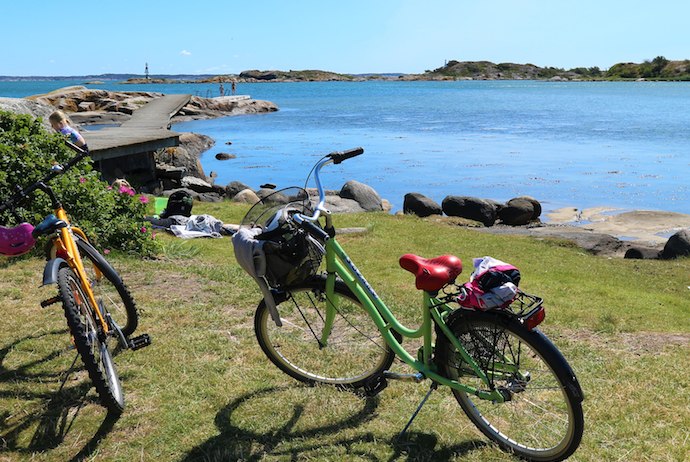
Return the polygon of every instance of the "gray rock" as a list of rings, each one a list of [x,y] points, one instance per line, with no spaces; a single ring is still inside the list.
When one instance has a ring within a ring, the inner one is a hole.
[[[200,135],[191,133],[185,133],[180,136],[180,146],[167,148],[160,151],[155,154],[155,159],[156,163],[163,163],[179,167],[183,167],[189,175],[205,180],[208,180],[199,160],[200,155],[214,144],[213,139],[204,135]]]
[[[497,216],[496,206],[480,198],[464,196],[447,196],[442,202],[442,210],[446,215],[451,216],[460,217],[480,222],[487,226],[494,226]]]
[[[282,193],[273,189],[265,188],[260,188],[256,193],[257,196],[262,199],[265,199],[270,196],[270,202],[277,204],[286,204],[289,202],[289,198]]]
[[[525,225],[532,221],[535,211],[533,202],[526,198],[513,198],[498,210],[498,218],[505,224],[514,226]]]
[[[250,204],[253,204],[259,201],[260,199],[253,190],[249,189],[245,189],[233,196],[232,201],[235,202]]]
[[[158,178],[165,179],[181,180],[184,176],[186,172],[185,167],[175,167],[170,165],[164,164],[157,164],[156,167],[156,175]]]
[[[679,231],[670,237],[663,249],[660,256],[664,259],[671,259],[684,256],[690,256],[690,229],[686,229]]]
[[[235,159],[236,157],[236,155],[228,153],[222,152],[220,152],[214,155],[217,160],[224,160]]]
[[[631,247],[625,251],[624,258],[627,259],[658,259],[660,256],[660,250],[655,248],[641,247]]]
[[[412,193],[408,193],[404,196],[403,209],[403,214],[413,214],[423,218],[431,215],[442,215],[443,211],[440,205],[431,199],[419,193],[414,192]]]
[[[343,198],[337,195],[333,196],[326,196],[326,201],[325,205],[327,209],[334,213],[350,213],[365,212],[366,210],[356,201],[352,199]]]
[[[48,121],[48,117],[55,109],[54,107],[48,104],[21,98],[12,98],[0,97],[0,109],[6,111],[18,114],[27,114],[32,116],[35,118],[42,118],[43,124],[47,129],[52,130]]]
[[[209,183],[199,178],[192,176],[186,176],[181,179],[181,184],[183,188],[187,188],[199,193],[206,193],[213,192],[213,186]]]
[[[208,192],[206,193],[200,193],[198,197],[198,200],[202,202],[222,202],[223,198],[223,196],[215,192]]]
[[[369,186],[355,180],[350,180],[343,185],[339,194],[341,198],[355,200],[365,211],[382,211],[383,207],[381,198],[375,190]]]
[[[231,199],[237,194],[241,191],[247,189],[252,189],[247,185],[238,181],[232,181],[225,186],[225,196]]]

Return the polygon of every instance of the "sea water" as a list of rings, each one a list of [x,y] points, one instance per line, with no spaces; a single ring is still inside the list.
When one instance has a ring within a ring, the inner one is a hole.
[[[236,93],[276,103],[280,111],[174,124],[174,131],[208,134],[217,144],[200,159],[207,175],[213,171],[217,185],[237,180],[255,188],[267,182],[282,187],[301,185],[315,161],[328,152],[362,146],[366,154],[323,170],[323,182],[328,189],[338,189],[350,178],[370,185],[398,211],[407,192],[418,192],[440,202],[448,195],[473,196],[502,201],[525,194],[541,201],[546,211],[564,207],[586,208],[602,206],[626,210],[660,210],[690,213],[690,187],[687,180],[690,156],[690,84],[681,82],[596,82],[478,81],[428,82],[369,81],[363,82],[314,82],[238,84]],[[208,97],[219,96],[217,84],[124,85],[108,82],[88,87],[122,91],[135,90],[191,94]],[[0,96],[20,97],[65,86],[65,82],[40,83],[32,87],[28,82],[0,82]],[[221,151],[237,157],[222,161],[214,158]]]

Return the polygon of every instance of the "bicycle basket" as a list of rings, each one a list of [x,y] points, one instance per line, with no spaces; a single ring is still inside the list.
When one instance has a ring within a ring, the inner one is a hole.
[[[263,198],[250,209],[241,222],[240,227],[259,227],[264,231],[255,238],[264,242],[263,249],[266,259],[266,280],[271,288],[281,288],[296,284],[305,280],[317,272],[324,254],[324,248],[319,242],[294,223],[292,216],[296,213],[313,214],[308,194],[304,189],[294,187],[277,191]]]

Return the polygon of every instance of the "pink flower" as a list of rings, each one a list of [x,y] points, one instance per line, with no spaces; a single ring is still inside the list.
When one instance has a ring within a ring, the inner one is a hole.
[[[83,184],[84,183],[88,180],[85,179],[87,178],[81,177],[79,178],[79,182]]]
[[[156,232],[152,232],[151,238],[154,239],[155,239],[157,234]]]
[[[140,231],[143,233],[146,233],[147,232],[147,228],[145,227],[141,227]]]
[[[108,190],[112,190],[113,189],[112,186],[108,186],[107,189]]]
[[[120,185],[119,192],[121,194],[126,194],[130,196],[134,196],[135,195],[135,191],[131,188],[123,185],[121,187]]]
[[[107,255],[110,254],[110,250],[109,249],[105,249],[104,248],[103,253]]]
[[[138,197],[140,198],[139,199],[140,203],[145,204],[149,203],[149,198],[143,195],[142,195]]]

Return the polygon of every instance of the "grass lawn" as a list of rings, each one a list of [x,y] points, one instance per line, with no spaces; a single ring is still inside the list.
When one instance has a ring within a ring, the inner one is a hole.
[[[168,461],[277,460],[351,461],[515,460],[489,443],[469,422],[447,389],[436,390],[414,423],[408,439],[400,442],[396,437],[429,387],[427,383],[392,382],[378,397],[368,399],[327,387],[307,388],[282,373],[265,358],[253,335],[253,315],[261,293],[235,261],[229,238],[183,241],[160,233],[166,250],[159,260],[144,260],[112,254],[110,259],[120,271],[139,305],[141,316],[138,332],[149,332],[154,344],[138,352],[123,352],[115,358],[125,391],[127,408],[117,420],[106,416],[71,345],[60,305],[41,310],[38,302],[55,294],[55,287],[40,287],[43,262],[35,257],[0,261],[0,461],[135,460]],[[452,225],[387,214],[355,214],[336,216],[336,226],[367,227],[367,233],[341,236],[340,241],[377,291],[407,325],[418,325],[419,297],[410,274],[399,268],[397,258],[407,251],[429,257],[451,252],[465,260],[467,277],[472,257],[491,255],[521,268],[523,290],[545,297],[548,316],[541,328],[559,346],[577,373],[585,393],[585,435],[572,461],[685,461],[690,459],[690,369],[690,259],[663,261],[610,259],[592,256],[564,242],[513,236],[495,236]],[[208,213],[228,223],[238,223],[247,207],[227,204],[196,204],[194,213]]]

